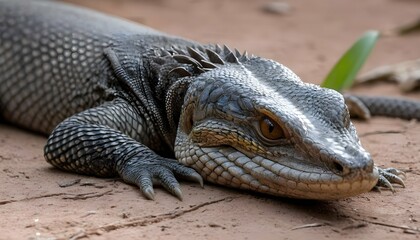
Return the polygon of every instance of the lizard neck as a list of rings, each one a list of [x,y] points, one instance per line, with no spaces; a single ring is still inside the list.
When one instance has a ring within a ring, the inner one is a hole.
[[[188,105],[185,101],[185,97],[188,89],[193,82],[199,81],[200,75],[226,64],[238,64],[242,61],[246,61],[249,59],[246,52],[242,55],[236,49],[233,53],[226,45],[223,49],[217,45],[204,46],[191,44],[187,44],[182,46],[178,45],[172,46],[166,49],[159,48],[150,50],[143,58],[144,74],[146,81],[144,81],[150,88],[154,98],[157,108],[161,110],[162,123],[164,124],[162,127],[164,137],[168,139],[172,148],[175,144],[175,140],[183,106]]]
[[[158,131],[161,137],[171,149],[173,149],[180,117],[185,95],[191,83],[196,81],[201,74],[228,63],[238,64],[240,60],[244,60],[248,59],[246,54],[242,55],[237,51],[233,52],[225,46],[223,49],[218,46],[207,46],[205,47],[191,43],[186,44],[178,44],[164,48],[151,48],[146,50],[141,54],[137,51],[127,51],[127,49],[122,49],[114,48],[106,53],[111,62],[118,80],[124,87],[123,91],[125,95],[129,96],[130,100],[137,108],[142,116],[145,116]]]
[[[158,110],[159,117],[161,120],[159,128],[163,137],[166,138],[171,147],[173,148],[175,140],[177,128],[185,95],[190,84],[195,78],[192,73],[191,67],[179,63],[173,60],[172,56],[148,56],[143,58],[144,68],[144,82],[150,89],[152,99],[148,99],[148,103],[153,102],[154,108]]]

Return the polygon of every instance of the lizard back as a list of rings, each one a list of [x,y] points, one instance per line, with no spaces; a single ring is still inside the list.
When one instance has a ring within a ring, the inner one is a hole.
[[[96,12],[67,5],[52,2],[6,1],[0,1],[0,118],[28,129],[47,134],[60,122],[67,117],[88,108],[98,105],[105,100],[110,76],[109,64],[103,53],[104,48],[114,45],[123,38],[135,35],[139,37],[147,35],[157,36],[164,35],[156,31],[128,21],[103,15]]]

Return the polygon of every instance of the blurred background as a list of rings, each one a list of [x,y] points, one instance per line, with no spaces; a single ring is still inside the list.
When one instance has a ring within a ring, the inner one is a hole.
[[[131,0],[65,0],[78,5],[81,5],[132,20],[168,33],[184,37],[204,43],[218,43],[225,44],[232,48],[237,48],[241,51],[246,50],[250,53],[275,60],[287,66],[297,73],[305,81],[319,84],[344,52],[367,30],[377,30],[387,33],[414,23],[420,19],[420,0],[359,0],[347,1],[325,0],[294,0],[284,1],[262,0]],[[380,38],[372,53],[362,70],[364,72],[375,67],[420,58],[420,33],[414,33],[401,36],[397,34]],[[392,84],[380,84],[356,89],[356,91],[387,94],[400,94]],[[408,96],[416,97],[417,93],[412,93]]]

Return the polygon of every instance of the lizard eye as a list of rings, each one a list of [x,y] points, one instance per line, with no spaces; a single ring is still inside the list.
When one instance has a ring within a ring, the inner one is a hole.
[[[270,118],[266,116],[260,120],[260,124],[259,122],[261,132],[264,137],[271,140],[276,140],[282,138],[286,137],[285,136],[283,129],[273,120]]]

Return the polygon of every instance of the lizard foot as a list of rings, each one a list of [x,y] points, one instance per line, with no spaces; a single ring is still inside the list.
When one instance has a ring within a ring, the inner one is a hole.
[[[176,176],[180,177],[180,178],[192,181],[197,182],[203,187],[203,178],[193,169],[185,166],[172,159],[162,158],[160,159],[149,160],[137,159],[133,159],[127,163],[125,165],[120,172],[120,175],[125,182],[131,183],[137,185],[140,189],[145,197],[150,200],[154,200],[155,196],[153,185],[160,184],[168,191],[182,201],[182,194],[179,183],[175,177]]]
[[[390,168],[382,169],[378,167],[377,167],[379,174],[379,179],[377,183],[376,188],[380,187],[384,187],[391,190],[394,194],[396,192],[395,191],[392,185],[393,184],[397,184],[403,186],[401,187],[405,187],[405,186],[404,182],[400,176],[404,177],[405,179],[405,174],[404,172],[394,168]]]

